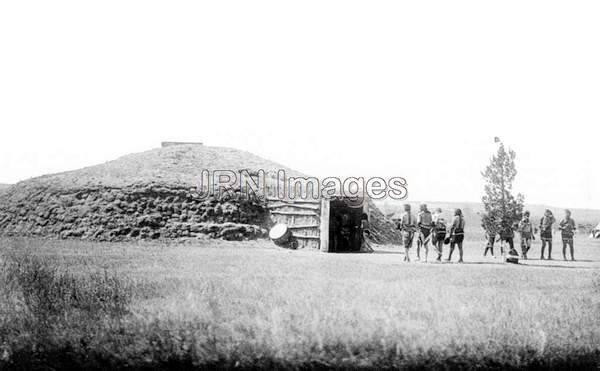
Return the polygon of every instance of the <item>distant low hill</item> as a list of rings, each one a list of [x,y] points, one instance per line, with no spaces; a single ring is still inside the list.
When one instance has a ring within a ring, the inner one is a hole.
[[[426,203],[430,212],[439,207],[448,218],[453,215],[454,209],[459,208],[461,209],[465,218],[467,229],[474,233],[483,233],[481,226],[481,218],[484,208],[482,203],[472,202],[429,202],[413,201],[409,202],[392,200],[384,200],[376,202],[380,209],[388,216],[398,212],[402,212],[402,208],[405,203],[410,204],[413,211],[418,212],[420,203]],[[572,215],[577,224],[581,233],[586,233],[600,222],[600,210],[596,209],[585,209],[571,208]],[[531,211],[531,218],[536,226],[546,209],[550,209],[559,221],[563,216],[564,208],[560,208],[551,206],[534,204],[526,204],[525,209]]]

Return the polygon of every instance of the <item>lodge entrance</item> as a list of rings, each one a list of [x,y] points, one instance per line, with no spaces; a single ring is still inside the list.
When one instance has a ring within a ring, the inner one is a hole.
[[[357,207],[348,202],[343,199],[335,199],[330,201],[329,228],[329,252],[359,252],[361,249],[362,227],[361,219],[363,212],[362,206]]]

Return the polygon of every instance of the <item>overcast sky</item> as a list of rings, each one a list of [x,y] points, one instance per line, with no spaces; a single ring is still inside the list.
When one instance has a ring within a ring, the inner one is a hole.
[[[600,150],[596,144],[600,112],[600,1],[535,1],[362,1],[237,1],[177,2],[137,1],[0,1],[0,182],[11,183],[33,176],[91,165],[159,146],[161,140],[202,141],[206,144],[241,148],[315,176],[405,176],[410,200],[480,201],[483,185],[480,173],[496,148],[493,139],[496,135],[517,152],[518,172],[515,189],[525,194],[527,202],[559,206],[600,208]]]

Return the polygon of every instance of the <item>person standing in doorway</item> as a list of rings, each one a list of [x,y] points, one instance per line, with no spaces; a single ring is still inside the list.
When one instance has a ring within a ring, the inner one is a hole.
[[[347,213],[343,213],[341,217],[341,222],[339,226],[340,234],[340,239],[338,242],[338,247],[337,251],[351,251],[352,247],[352,243],[353,231],[354,227]]]
[[[367,252],[373,251],[368,239],[369,239],[371,235],[370,228],[369,217],[367,213],[363,213],[361,216],[361,248],[360,250],[364,252],[369,251]]]
[[[330,221],[329,231],[330,247],[330,251],[333,252],[337,252],[338,246],[338,239],[339,235],[340,225],[341,224],[339,215],[335,215]]]

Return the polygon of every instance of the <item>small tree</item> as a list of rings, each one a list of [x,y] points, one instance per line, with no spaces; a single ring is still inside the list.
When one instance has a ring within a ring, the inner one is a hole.
[[[512,184],[517,173],[514,160],[517,154],[511,149],[506,150],[502,142],[496,138],[496,142],[500,143],[496,155],[493,156],[489,164],[482,173],[485,181],[484,190],[485,194],[482,199],[484,206],[484,213],[482,217],[482,226],[487,230],[493,233],[499,233],[503,234],[510,231],[513,227],[522,217],[524,197],[520,193],[515,197],[512,193]]]

